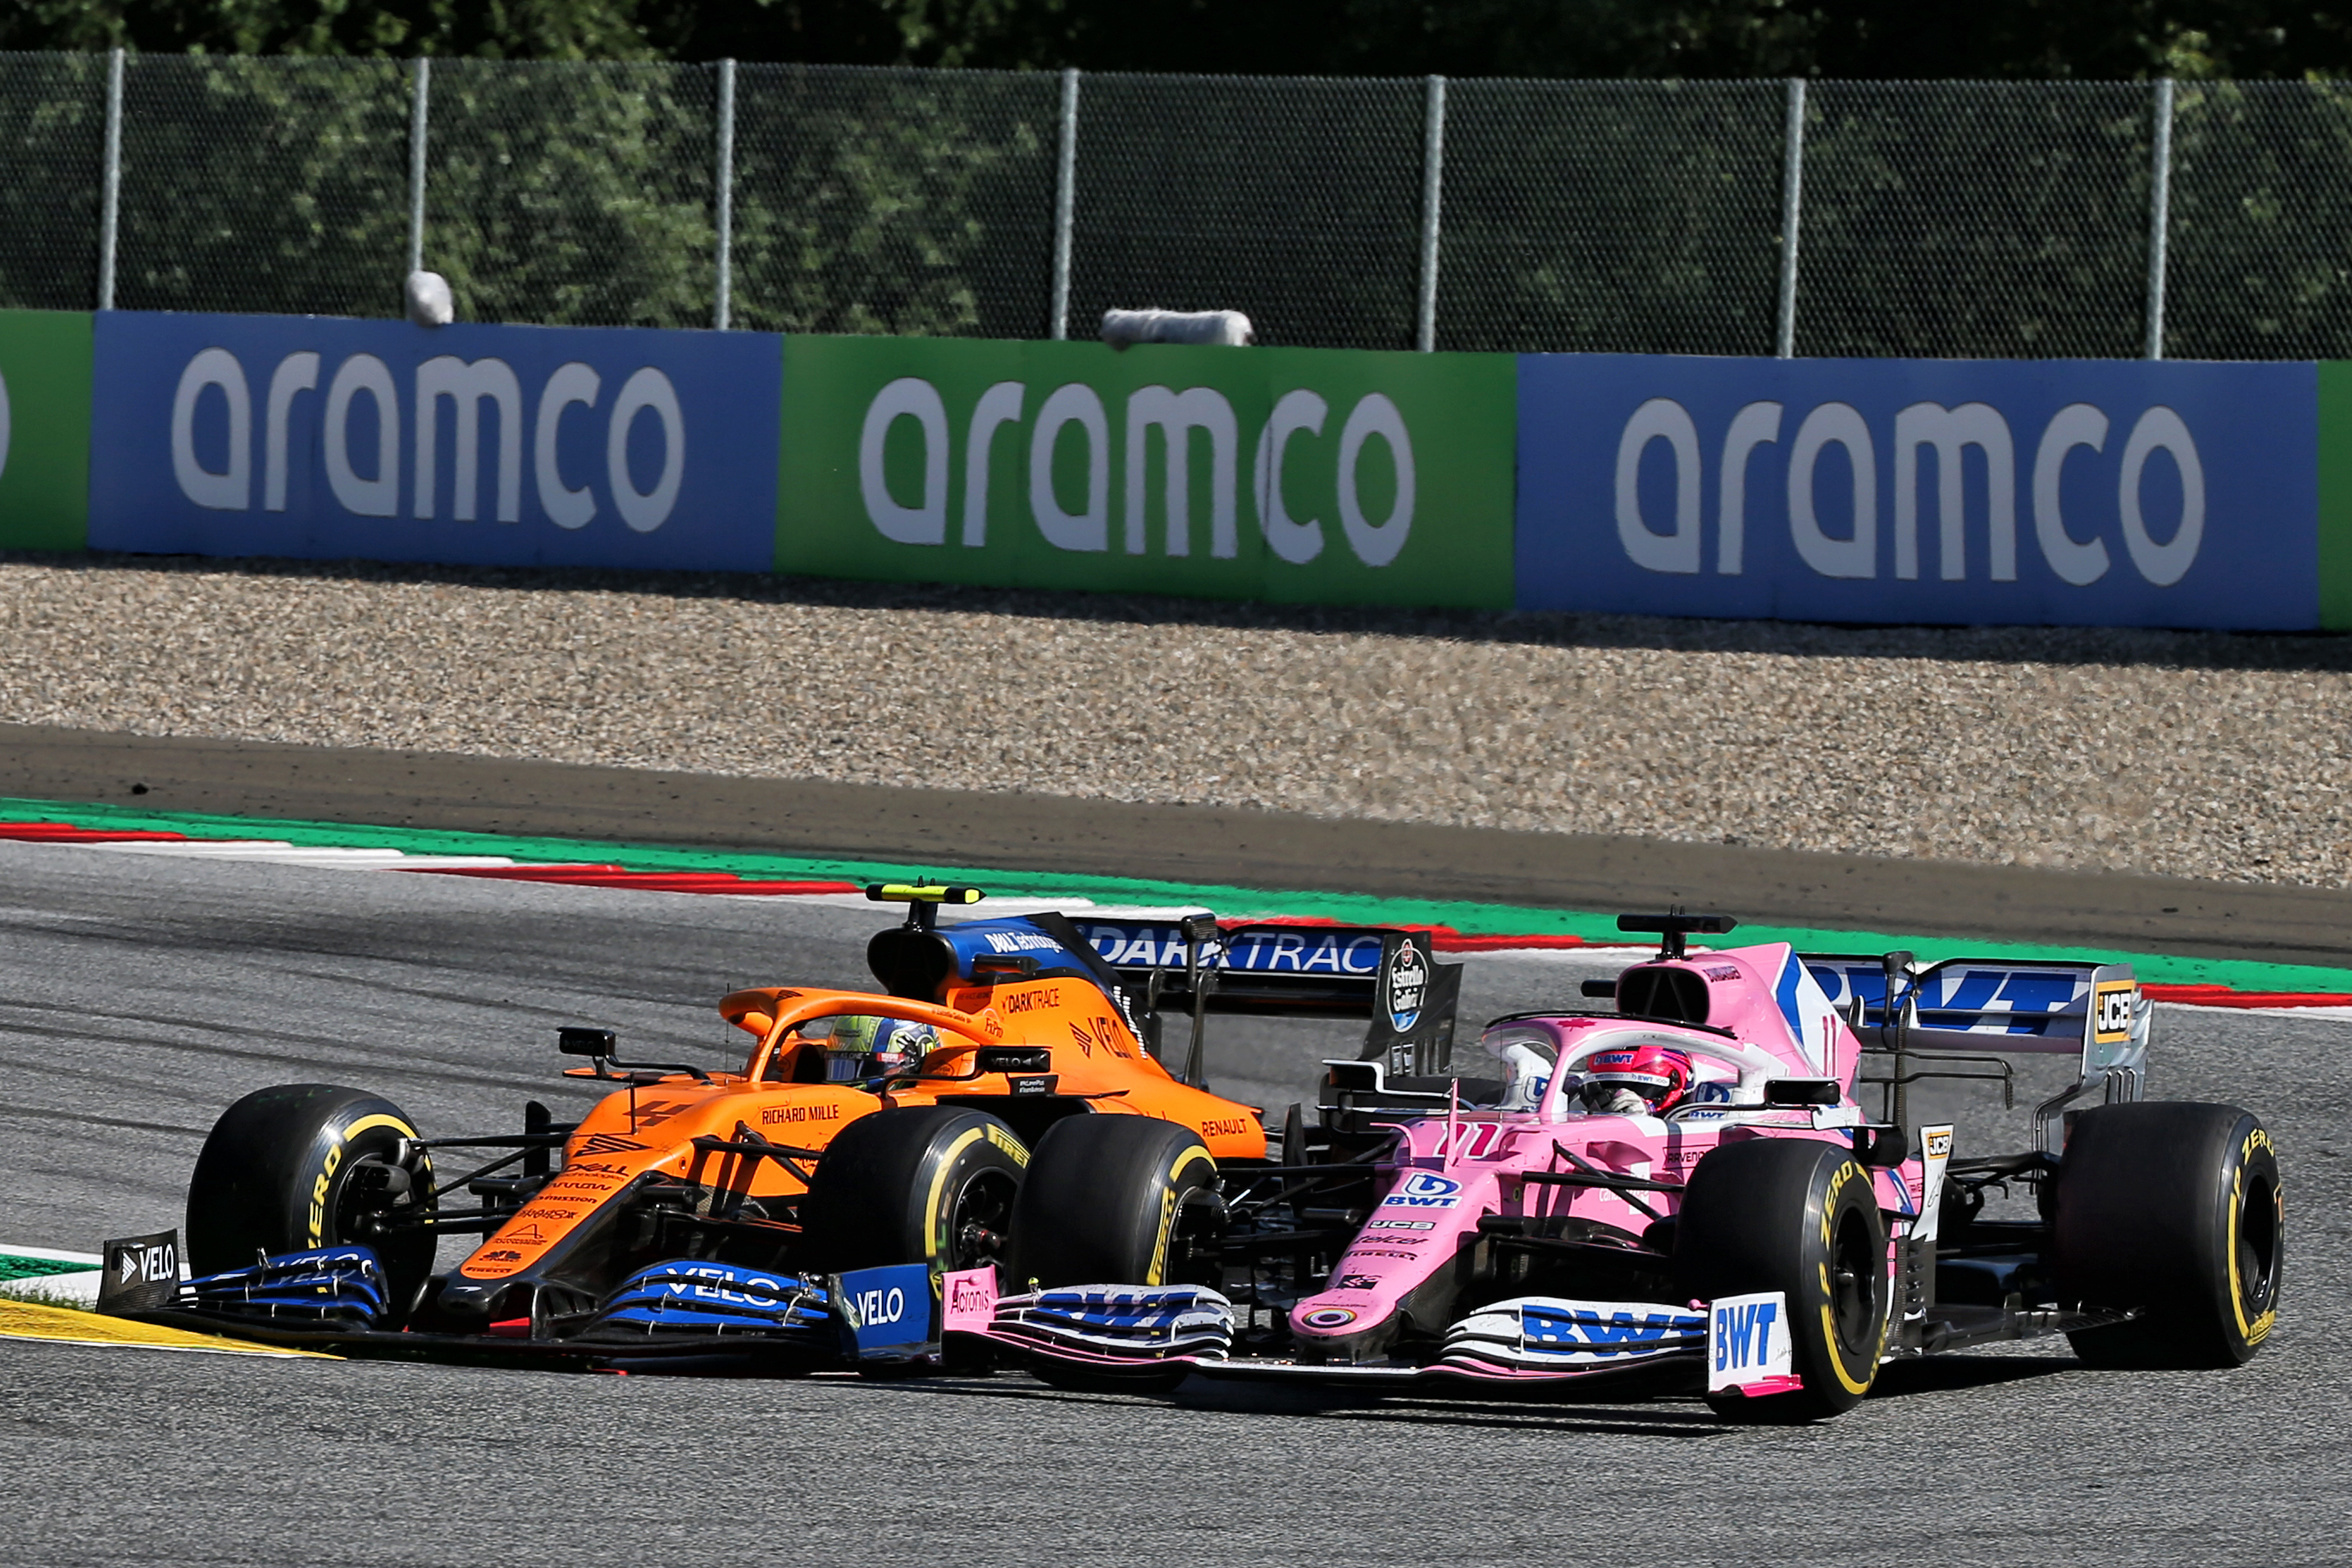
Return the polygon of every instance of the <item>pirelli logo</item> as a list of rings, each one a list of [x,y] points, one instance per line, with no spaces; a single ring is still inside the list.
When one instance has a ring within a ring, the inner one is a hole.
[[[2097,983],[2094,999],[2094,1026],[2095,1042],[2102,1044],[2122,1043],[2129,1038],[2138,989],[2136,981],[2108,981]]]

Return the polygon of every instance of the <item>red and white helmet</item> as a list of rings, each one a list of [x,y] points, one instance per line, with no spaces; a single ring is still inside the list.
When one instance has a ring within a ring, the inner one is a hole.
[[[1605,1114],[1655,1114],[1680,1103],[1695,1079],[1691,1058],[1684,1051],[1655,1044],[1644,1044],[1626,1049],[1598,1053],[1584,1063],[1584,1080],[1578,1090],[1588,1111]]]

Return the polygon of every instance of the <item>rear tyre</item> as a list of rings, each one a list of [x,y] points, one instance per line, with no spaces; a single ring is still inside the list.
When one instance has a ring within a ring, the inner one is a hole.
[[[1755,1139],[1722,1146],[1704,1155],[1690,1177],[1674,1231],[1676,1273],[1697,1300],[1779,1290],[1785,1296],[1798,1392],[1770,1396],[1710,1395],[1707,1403],[1725,1419],[1765,1424],[1812,1420],[1850,1410],[1870,1391],[1885,1348],[1889,1300],[1887,1237],[1869,1174],[1846,1149],[1817,1140]]]
[[[2215,1368],[2243,1364],[2258,1352],[2275,1324],[2284,1237],[2283,1190],[2274,1145],[2257,1117],[2235,1106],[2184,1102],[2138,1102],[2093,1108],[2075,1117],[2053,1184],[2053,1276],[2062,1303],[2142,1310],[2132,1322],[2069,1335],[2083,1363],[2099,1368]]]
[[[936,1271],[966,1269],[998,1261],[1030,1160],[1026,1147],[1002,1121],[976,1111],[938,1107],[904,1107],[882,1110],[852,1121],[833,1139],[816,1165],[801,1210],[804,1268],[826,1272],[925,1262]]]
[[[434,1207],[430,1158],[418,1151],[400,1176],[360,1175],[362,1171],[394,1165],[399,1141],[419,1137],[412,1118],[391,1101],[362,1090],[315,1084],[275,1086],[250,1093],[224,1111],[202,1147],[191,1179],[185,1216],[186,1253],[192,1272],[200,1275],[249,1267],[260,1257],[348,1244],[371,1247],[385,1272],[385,1298],[395,1316],[404,1316],[433,1269],[436,1240],[429,1229],[377,1234],[379,1217],[428,1215]]]
[[[1157,1286],[1181,1282],[1214,1283],[1213,1270],[1194,1260],[1194,1244],[1214,1230],[1222,1215],[1215,1163],[1201,1138],[1188,1127],[1146,1116],[1106,1114],[1072,1117],[1056,1122],[1040,1141],[1029,1178],[1014,1208],[1006,1289],[1011,1292],[1091,1284]],[[1189,1375],[1189,1365],[1145,1363],[1117,1370],[1087,1368],[1039,1356],[1029,1370],[1057,1387],[1091,1392],[1151,1393],[1171,1391]]]

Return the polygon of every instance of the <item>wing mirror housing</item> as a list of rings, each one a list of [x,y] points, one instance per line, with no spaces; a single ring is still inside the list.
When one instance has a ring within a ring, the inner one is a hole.
[[[666,1075],[684,1073],[705,1084],[713,1080],[706,1069],[688,1064],[665,1064],[654,1063],[623,1064],[617,1061],[617,1033],[612,1029],[583,1026],[560,1026],[558,1033],[558,1050],[562,1054],[594,1058],[596,1065],[593,1074],[583,1074],[580,1069],[571,1069],[574,1074],[604,1078],[615,1069],[632,1076],[637,1082],[652,1082]]]
[[[1765,1103],[1769,1106],[1790,1107],[1834,1106],[1840,1102],[1840,1086],[1838,1080],[1828,1079],[1777,1079],[1767,1080],[1764,1087]]]
[[[617,1051],[617,1033],[612,1029],[579,1026],[562,1026],[558,1030],[558,1048],[561,1054],[607,1059],[614,1058]]]

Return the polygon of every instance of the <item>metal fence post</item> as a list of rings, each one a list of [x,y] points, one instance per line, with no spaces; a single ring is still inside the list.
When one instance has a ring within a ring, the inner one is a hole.
[[[1786,86],[1784,180],[1781,222],[1782,246],[1775,353],[1780,358],[1794,357],[1806,100],[1806,84],[1803,79],[1790,79]]]
[[[103,138],[99,273],[97,283],[97,310],[112,310],[114,303],[119,225],[121,149],[125,61],[125,51],[120,47],[110,50]]]
[[[1063,71],[1055,204],[1049,335],[1054,342],[1066,340],[1071,277],[1075,184],[1075,159],[1077,122],[1079,72],[1072,68]]]
[[[733,173],[736,62],[732,58],[719,61],[717,137],[715,294],[713,329],[725,331],[730,326],[731,276],[731,191]]]
[[[429,92],[429,58],[420,57],[415,60],[410,150],[411,163],[411,210],[407,271],[413,273],[422,268],[425,208],[426,160]]]
[[[1416,342],[1419,352],[1433,352],[1435,342],[1446,78],[1435,75],[1428,77],[1426,93],[1423,210],[1422,230],[1420,292]]]
[[[2170,150],[2175,81],[2168,78],[2158,80],[2154,110],[2145,357],[2160,361],[2164,356],[2167,260],[2168,245],[2168,196]]]

